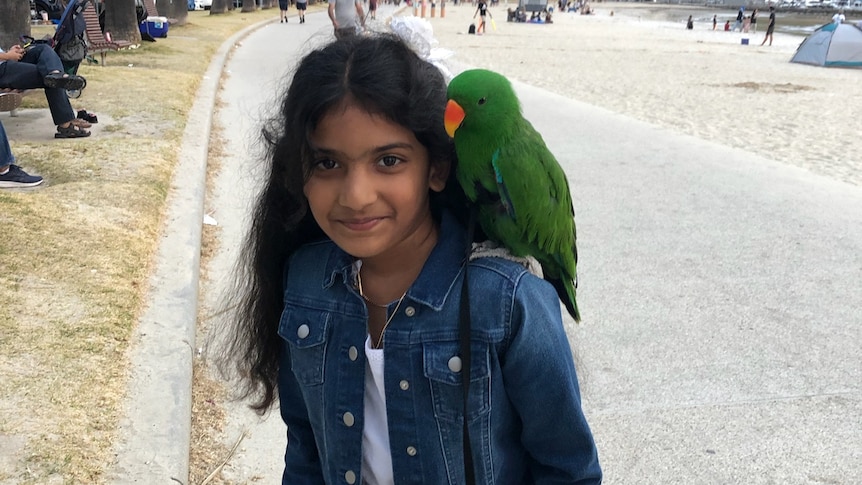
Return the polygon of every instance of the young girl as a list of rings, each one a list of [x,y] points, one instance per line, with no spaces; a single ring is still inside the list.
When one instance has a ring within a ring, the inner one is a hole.
[[[496,258],[478,258],[468,263],[471,316],[468,411],[469,453],[465,453],[462,379],[458,327],[467,240],[461,194],[453,175],[454,147],[444,131],[445,81],[437,68],[417,56],[397,38],[379,35],[344,38],[307,55],[297,68],[274,129],[268,129],[270,173],[259,198],[246,244],[238,323],[230,348],[247,380],[246,394],[258,397],[255,408],[265,412],[279,396],[281,415],[289,430],[283,484],[465,484],[465,461],[472,460],[476,484],[601,483],[596,447],[582,411],[573,359],[561,320],[559,301],[552,287],[514,262]]]

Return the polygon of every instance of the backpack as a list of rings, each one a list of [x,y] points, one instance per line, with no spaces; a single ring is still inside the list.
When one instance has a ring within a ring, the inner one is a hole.
[[[471,23],[468,29],[468,34],[475,34],[476,32],[476,25]]]

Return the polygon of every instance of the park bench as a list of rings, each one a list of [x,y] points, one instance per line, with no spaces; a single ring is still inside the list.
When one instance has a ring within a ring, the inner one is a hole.
[[[0,88],[0,112],[8,111],[12,117],[16,117],[18,115],[17,110],[20,103],[20,99],[35,92],[36,90],[17,90],[9,88]],[[6,97],[7,94],[16,94],[19,96],[13,97]],[[13,99],[16,102],[12,102]]]
[[[130,47],[133,43],[123,40],[108,40],[101,30],[97,13],[93,4],[89,1],[83,12],[86,28],[85,34],[87,39],[88,51],[91,53],[99,53],[101,57],[101,65],[105,66],[107,52]]]

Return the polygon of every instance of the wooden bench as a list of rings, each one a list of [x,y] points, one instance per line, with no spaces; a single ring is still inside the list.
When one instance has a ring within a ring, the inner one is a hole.
[[[106,61],[106,56],[108,51],[118,51],[119,49],[131,47],[132,43],[128,41],[120,40],[108,40],[101,30],[99,22],[98,15],[92,2],[88,2],[83,11],[83,15],[86,25],[86,36],[89,53],[99,53],[101,56],[101,65],[104,66]]]
[[[0,88],[0,112],[8,111],[12,117],[16,117],[18,115],[17,110],[20,105],[22,98],[33,93],[38,90],[17,90],[9,88]]]

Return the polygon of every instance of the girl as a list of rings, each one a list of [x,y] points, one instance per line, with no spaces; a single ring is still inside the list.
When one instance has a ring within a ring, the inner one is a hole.
[[[271,167],[266,185],[258,200],[245,249],[244,273],[240,278],[238,323],[229,348],[246,380],[245,394],[258,397],[253,407],[262,412],[273,405],[277,391],[288,435],[283,484],[465,484],[465,461],[480,484],[601,483],[596,447],[580,406],[578,384],[556,294],[551,286],[516,263],[499,258],[479,258],[469,262],[471,325],[468,365],[461,362],[458,334],[459,311],[468,235],[458,215],[464,213],[463,196],[453,178],[454,148],[443,127],[446,87],[441,73],[395,37],[378,35],[344,38],[307,55],[299,64],[275,125],[266,131]],[[461,367],[470,369],[467,415],[469,443],[465,442]]]

